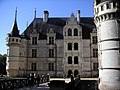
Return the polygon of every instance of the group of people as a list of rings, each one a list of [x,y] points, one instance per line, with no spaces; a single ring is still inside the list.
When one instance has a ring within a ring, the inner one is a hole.
[[[32,74],[29,74],[28,79],[28,84],[29,86],[33,86],[33,85],[37,84],[38,87],[40,83],[48,82],[50,78],[49,74],[45,75],[35,75],[34,73],[30,73]]]

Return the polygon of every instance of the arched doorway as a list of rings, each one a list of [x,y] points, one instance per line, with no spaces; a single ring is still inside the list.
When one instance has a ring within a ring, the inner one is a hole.
[[[67,77],[68,79],[71,75],[72,73],[72,70],[68,70],[68,74]]]
[[[74,77],[78,77],[77,76],[79,73],[78,69],[77,71],[76,69],[74,72]]]

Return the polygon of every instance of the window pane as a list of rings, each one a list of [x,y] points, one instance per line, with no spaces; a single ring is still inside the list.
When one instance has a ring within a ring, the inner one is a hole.
[[[93,49],[93,57],[98,57],[98,49]]]
[[[74,36],[78,36],[78,30],[76,29],[74,29]]]
[[[74,64],[78,64],[78,57],[76,57],[78,56],[74,57]]]
[[[54,49],[49,49],[49,57],[54,57]]]
[[[78,50],[78,43],[74,43],[74,50]]]
[[[49,70],[50,71],[54,71],[54,63],[50,63],[48,64]]]
[[[37,49],[32,49],[32,56],[33,58],[37,57]]]
[[[49,37],[49,44],[54,44],[54,37]]]
[[[36,63],[32,63],[31,65],[31,69],[32,71],[36,71]]]
[[[68,64],[72,64],[72,57],[68,57]]]
[[[68,50],[72,50],[72,43],[68,43]]]
[[[35,45],[37,44],[37,37],[32,37],[32,44]]]

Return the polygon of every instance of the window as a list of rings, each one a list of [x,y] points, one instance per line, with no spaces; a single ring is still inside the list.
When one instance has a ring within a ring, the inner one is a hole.
[[[18,42],[18,39],[16,39],[16,42]]]
[[[31,63],[31,69],[32,71],[36,71],[36,63]]]
[[[37,55],[37,49],[32,49],[32,56],[34,59]]]
[[[78,57],[76,55],[74,58],[74,64],[78,64]]]
[[[50,63],[48,64],[49,70],[50,71],[54,71],[54,63]]]
[[[49,37],[49,44],[54,44],[54,37]]]
[[[93,63],[93,69],[94,71],[98,71],[98,63]]]
[[[68,50],[72,50],[72,43],[68,43]]]
[[[103,5],[102,7],[101,5],[101,11],[105,10],[104,9]]]
[[[32,37],[32,44],[35,45],[37,44],[37,37]]]
[[[97,36],[93,36],[92,39],[93,44],[97,44]]]
[[[49,57],[54,57],[54,49],[49,49]]]
[[[113,2],[113,8],[117,7],[116,6],[116,2]]]
[[[78,30],[76,29],[74,29],[74,36],[78,36]]]
[[[14,41],[14,38],[11,40]]]
[[[74,50],[78,50],[78,43],[74,43]]]
[[[98,55],[98,49],[93,49],[93,57],[97,57]]]
[[[72,36],[72,30],[70,29],[68,29],[68,36]]]
[[[72,57],[70,55],[68,58],[68,64],[72,64]]]
[[[109,3],[106,4],[107,9],[111,9],[111,4]]]

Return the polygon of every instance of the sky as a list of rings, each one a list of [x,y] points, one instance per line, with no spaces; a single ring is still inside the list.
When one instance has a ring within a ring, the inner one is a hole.
[[[43,11],[47,10],[49,13],[49,17],[70,17],[71,13],[74,13],[75,17],[77,14],[77,10],[80,10],[81,12],[81,17],[93,17],[93,0],[0,0],[0,54],[2,54],[2,55],[7,53],[6,38],[7,34],[11,32],[14,20],[15,20],[15,11],[17,7],[17,19],[18,29],[20,30],[20,34],[26,29],[27,25],[28,25],[32,22],[34,18],[35,10],[36,8],[36,17],[38,18],[42,18],[43,16]]]

